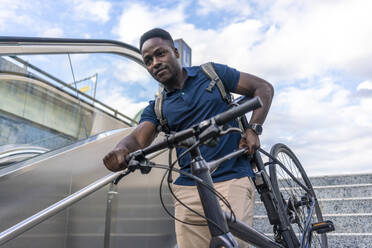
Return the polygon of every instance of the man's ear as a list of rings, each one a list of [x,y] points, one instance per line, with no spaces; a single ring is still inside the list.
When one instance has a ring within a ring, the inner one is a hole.
[[[179,58],[180,57],[178,49],[175,47],[173,48],[176,58]]]

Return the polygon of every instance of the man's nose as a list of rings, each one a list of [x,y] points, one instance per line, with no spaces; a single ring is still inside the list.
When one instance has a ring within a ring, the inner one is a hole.
[[[153,60],[153,64],[154,68],[159,68],[161,64],[161,61],[159,59],[155,58]]]

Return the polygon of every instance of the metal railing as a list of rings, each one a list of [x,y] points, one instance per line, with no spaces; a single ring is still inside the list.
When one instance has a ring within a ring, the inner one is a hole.
[[[138,122],[124,114],[119,112],[119,111],[114,109],[93,97],[89,96],[89,95],[84,93],[73,87],[69,84],[61,80],[39,68],[24,60],[16,56],[11,56],[9,57],[13,59],[27,67],[45,76],[62,85],[60,89],[64,91],[63,88],[67,88],[73,92],[84,97],[84,98],[89,100],[91,101],[93,106],[96,107],[97,104],[103,107],[104,108],[99,108],[99,109],[108,114],[112,115],[117,118],[123,121],[130,126],[133,126],[133,123],[138,125]],[[37,79],[43,83],[50,84],[49,82],[40,78]],[[105,109],[109,110],[113,113],[108,113]],[[91,104],[87,102],[89,101],[85,101],[86,104]],[[32,76],[30,75],[25,75],[28,76]]]

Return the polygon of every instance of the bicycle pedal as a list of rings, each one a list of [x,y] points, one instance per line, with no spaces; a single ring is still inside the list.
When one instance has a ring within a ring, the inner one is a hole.
[[[319,234],[321,234],[333,231],[335,230],[333,222],[329,220],[324,221],[315,223],[312,224],[312,226],[311,231],[315,231]]]

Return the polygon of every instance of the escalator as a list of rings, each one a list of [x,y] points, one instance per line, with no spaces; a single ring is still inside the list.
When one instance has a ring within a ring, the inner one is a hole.
[[[108,105],[94,95],[82,92],[77,84],[78,68],[72,68],[72,61],[79,61],[80,68],[88,68],[89,63],[106,60],[108,67],[118,63],[116,57],[123,57],[127,60],[123,64],[133,68],[133,63],[141,67],[142,61],[138,50],[126,44],[114,41],[0,37],[0,59],[7,60],[0,65],[0,157],[0,232],[3,233],[13,226],[111,173],[103,167],[102,158],[125,136],[132,130],[136,122]],[[103,187],[11,240],[1,244],[1,247],[105,247],[105,238],[107,238],[108,198],[113,197],[110,206],[111,226],[110,235],[110,247],[173,247],[175,243],[174,227],[173,220],[167,216],[161,206],[158,194],[160,181],[163,171],[153,170],[150,175],[132,174],[123,179],[118,186],[116,193],[109,189],[109,184]],[[109,72],[99,65],[94,72],[99,71],[102,82],[102,92],[117,72]],[[71,69],[72,75],[65,76],[67,69],[63,69],[59,63],[65,59],[69,64],[66,68]],[[154,160],[164,164],[167,160],[167,153],[162,153]],[[168,208],[172,209],[172,201],[169,195],[165,194],[165,201]],[[129,72],[128,76],[118,75],[128,80],[134,77]],[[134,84],[126,84],[129,91]],[[53,66],[50,62],[56,62],[59,66]],[[100,91],[99,85],[96,90],[98,96]],[[51,59],[39,56],[52,56]],[[10,65],[10,61],[18,66]]]

